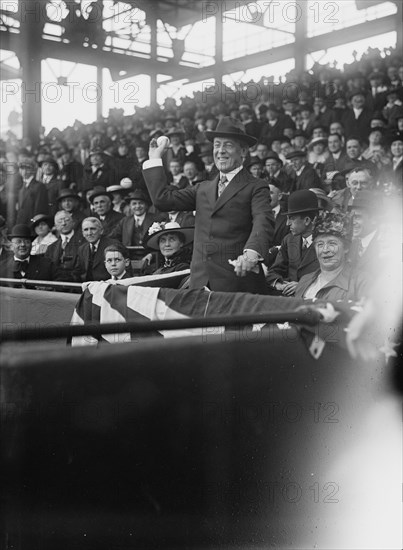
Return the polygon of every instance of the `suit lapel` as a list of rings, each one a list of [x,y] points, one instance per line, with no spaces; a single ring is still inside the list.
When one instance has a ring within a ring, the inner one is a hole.
[[[203,189],[206,185],[206,193],[211,206],[214,212],[217,200],[217,192],[219,177],[219,172],[214,178],[214,179],[209,182],[202,183],[202,187]]]
[[[213,209],[213,213],[219,209],[231,199],[242,189],[249,184],[249,178],[247,174],[243,168],[231,181],[228,185],[225,190],[222,194],[217,200]],[[217,183],[214,189],[218,188],[217,187]],[[218,177],[217,182],[218,184]]]

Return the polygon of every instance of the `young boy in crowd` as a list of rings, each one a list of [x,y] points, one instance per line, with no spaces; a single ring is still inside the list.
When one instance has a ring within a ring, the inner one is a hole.
[[[104,251],[105,265],[106,269],[110,275],[112,280],[118,280],[133,277],[128,249],[119,243],[119,244],[107,246]]]

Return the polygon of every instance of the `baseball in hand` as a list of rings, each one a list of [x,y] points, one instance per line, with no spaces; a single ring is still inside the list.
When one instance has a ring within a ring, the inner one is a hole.
[[[158,147],[162,146],[167,147],[169,146],[170,142],[170,141],[169,137],[165,136],[160,136],[159,138],[158,136],[157,143]]]

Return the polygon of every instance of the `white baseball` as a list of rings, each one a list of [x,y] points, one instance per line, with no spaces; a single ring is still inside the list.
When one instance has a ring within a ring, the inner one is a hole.
[[[126,177],[124,178],[122,178],[120,182],[120,186],[126,189],[131,187],[132,185],[132,180],[130,178]]]
[[[160,136],[157,140],[157,145],[160,146],[168,147],[170,143],[170,141],[169,137],[165,136]]]

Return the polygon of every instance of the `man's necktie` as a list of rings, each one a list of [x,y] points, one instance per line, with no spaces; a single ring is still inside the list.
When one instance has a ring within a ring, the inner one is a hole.
[[[14,268],[14,272],[20,276],[21,278],[23,273],[25,274],[27,270],[28,264],[29,263],[28,260],[16,260],[15,263]]]
[[[141,226],[141,222],[139,218],[135,218],[135,227],[138,228]]]
[[[358,243],[358,256],[361,258],[364,252],[364,248],[362,242],[363,241],[359,238],[357,239]]]
[[[218,183],[218,196],[219,198],[224,191],[226,187],[226,185],[228,181],[227,177],[224,175],[222,175]]]
[[[87,280],[93,280],[93,263],[96,252],[96,247],[92,244],[90,244],[90,249],[89,258],[86,276]]]

